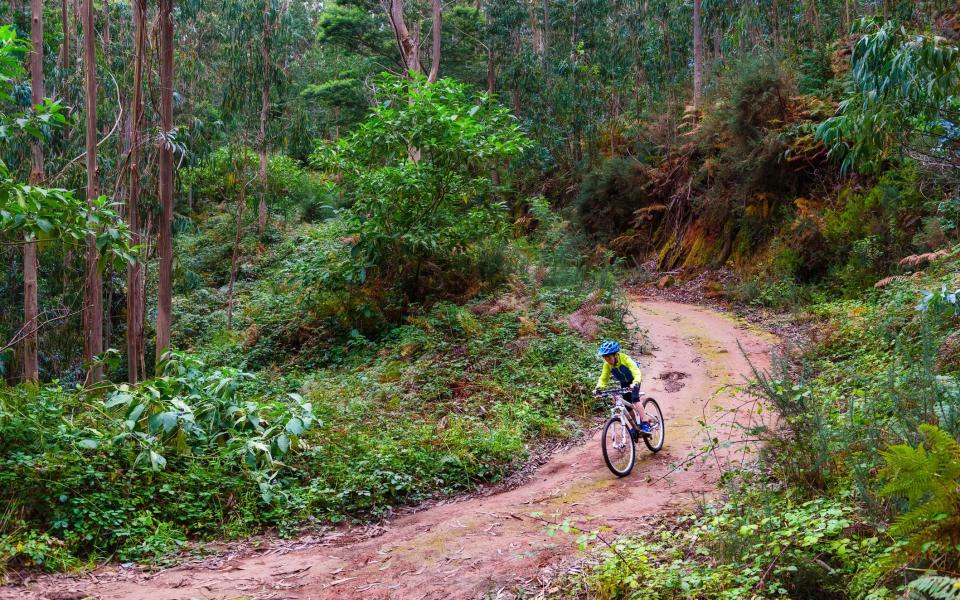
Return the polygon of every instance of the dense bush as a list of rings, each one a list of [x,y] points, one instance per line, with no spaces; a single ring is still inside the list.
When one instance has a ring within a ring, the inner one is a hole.
[[[384,76],[378,84],[378,105],[355,130],[335,143],[321,145],[313,160],[328,172],[340,176],[352,206],[350,211],[355,281],[362,283],[369,277],[396,296],[398,307],[439,295],[462,294],[498,274],[484,269],[503,245],[508,229],[506,206],[496,197],[489,172],[523,152],[530,144],[508,111],[484,96],[475,96],[463,85],[447,78],[429,85],[424,77],[411,80]]]
[[[729,502],[707,506],[703,515],[681,518],[682,528],[678,533],[665,532],[648,540],[621,540],[614,543],[615,551],[603,551],[597,564],[584,579],[592,597],[603,599],[628,598],[684,599],[689,598],[825,598],[844,598],[844,580],[878,553],[879,541],[875,535],[861,535],[856,528],[859,516],[843,502],[822,499],[802,501],[772,491],[764,494],[754,492],[734,496]]]
[[[291,473],[280,459],[297,449],[299,436],[313,423],[311,407],[295,397],[275,401],[250,394],[249,375],[230,368],[208,368],[191,356],[173,353],[164,366],[164,375],[135,387],[119,386],[103,400],[95,394],[71,392],[59,387],[0,389],[0,480],[7,517],[0,524],[0,560],[6,567],[32,563],[51,569],[77,563],[75,557],[105,556],[117,551],[123,559],[141,559],[175,550],[187,536],[249,532],[253,526],[282,523],[282,513],[261,509],[258,504],[274,502],[274,481]]]
[[[244,187],[249,206],[255,206],[261,191],[258,177],[259,157],[254,150],[245,146],[223,146],[208,155],[200,165],[184,169],[180,175],[184,185],[192,193],[196,209],[206,209],[208,202],[217,205],[224,203],[231,205],[237,201],[240,186]],[[269,207],[278,212],[290,213],[295,210],[316,212],[318,203],[330,201],[334,198],[329,189],[317,175],[306,170],[295,160],[281,154],[275,154],[268,157],[266,198]]]

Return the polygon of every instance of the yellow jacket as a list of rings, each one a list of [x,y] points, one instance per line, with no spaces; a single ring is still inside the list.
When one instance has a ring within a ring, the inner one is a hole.
[[[604,388],[609,385],[611,374],[619,382],[622,387],[627,387],[634,383],[640,384],[642,377],[642,373],[634,361],[626,353],[620,352],[616,356],[616,360],[613,366],[604,360],[601,374],[597,383],[597,388]]]

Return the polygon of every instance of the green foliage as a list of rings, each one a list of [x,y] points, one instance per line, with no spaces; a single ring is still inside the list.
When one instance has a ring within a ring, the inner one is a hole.
[[[645,189],[649,182],[647,168],[637,160],[631,158],[615,157],[607,160],[584,177],[577,197],[576,206],[580,219],[589,232],[609,238],[615,237],[634,224],[634,212],[648,204],[649,192]]]
[[[743,143],[759,138],[769,129],[786,122],[790,108],[791,96],[795,93],[792,78],[785,70],[781,63],[771,58],[749,58],[739,62],[727,77],[729,99],[722,109],[721,114],[726,118],[728,130],[736,141]]]
[[[75,241],[82,241],[88,236],[95,236],[98,250],[102,253],[102,262],[112,258],[122,261],[132,261],[125,225],[114,211],[115,204],[102,197],[93,200],[90,205],[65,189],[51,189],[28,185],[18,181],[5,163],[0,159],[0,235],[22,236],[29,239],[47,239],[64,238]],[[50,130],[66,123],[63,108],[59,103],[48,99],[30,109],[9,114],[0,111],[0,143],[10,144],[17,133],[23,133],[38,141],[45,141]],[[15,79],[23,75],[20,59],[27,47],[12,27],[4,25],[0,27],[0,103],[11,103]]]
[[[184,184],[191,187],[199,208],[205,208],[205,203],[216,205],[236,202],[241,186],[244,187],[248,205],[253,207],[259,199],[260,183],[257,177],[259,158],[254,150],[245,146],[223,146],[210,154],[197,166],[185,169],[180,173]],[[285,212],[311,210],[312,205],[329,197],[328,189],[314,174],[304,170],[298,162],[282,154],[275,154],[268,157],[266,197],[268,206],[275,210]]]
[[[306,86],[300,94],[304,98],[318,103],[333,115],[329,123],[339,127],[358,122],[365,114],[368,108],[367,98],[361,81],[355,78],[345,78],[343,79],[332,79],[319,84],[313,84]]]
[[[885,465],[878,475],[886,481],[879,494],[886,497],[903,498],[906,502],[906,510],[895,519],[889,533],[904,541],[901,551],[909,555],[936,555],[949,551],[960,542],[960,442],[934,425],[920,424],[920,431],[924,439],[923,444],[915,447],[906,444],[892,445],[882,453]]]
[[[363,302],[376,309],[359,286],[348,295],[334,285],[352,265],[348,224],[339,218],[282,231],[274,243],[244,245],[245,267],[236,287],[235,332],[224,329],[224,298],[217,281],[177,295],[176,342],[192,347],[191,353],[171,352],[160,376],[137,386],[115,386],[102,395],[55,386],[0,388],[0,500],[19,520],[0,521],[0,563],[9,569],[30,563],[55,571],[114,554],[121,559],[164,563],[190,540],[243,536],[270,528],[287,535],[310,521],[335,522],[383,517],[404,504],[475,489],[481,483],[499,481],[514,470],[537,444],[580,435],[583,421],[598,408],[586,392],[583,376],[594,368],[592,344],[565,327],[565,318],[592,293],[609,319],[601,335],[624,338],[623,309],[612,273],[589,274],[579,239],[542,199],[532,202],[540,227],[530,239],[505,242],[514,264],[509,285],[492,286],[468,305],[439,301],[429,308],[416,307],[401,324],[392,325],[379,316],[364,317]],[[232,218],[203,215],[177,242],[188,246],[181,268],[202,272],[217,262],[199,250],[229,242]]]
[[[225,367],[211,369],[189,354],[170,352],[163,375],[135,386],[120,385],[104,399],[55,387],[0,389],[0,469],[4,503],[17,520],[0,523],[0,545],[4,568],[23,560],[55,570],[78,564],[75,556],[101,556],[117,551],[127,560],[157,557],[182,547],[187,535],[224,533],[237,526],[243,532],[259,525],[284,523],[290,516],[287,480],[293,475],[293,456],[307,447],[304,438],[318,424],[309,403],[292,393],[276,400],[252,391],[259,385],[253,376]]]
[[[958,142],[957,113],[959,107],[956,92],[960,79],[960,52],[955,42],[930,33],[916,34],[895,21],[864,20],[860,25],[863,33],[856,46],[846,96],[840,104],[839,115],[825,121],[817,130],[817,136],[842,157],[844,170],[856,168],[866,173],[875,173],[891,158],[911,152],[936,163],[956,165],[956,146]]]
[[[604,550],[599,554],[598,563],[587,572],[584,581],[593,598],[635,598],[678,599],[682,598],[733,599],[748,597],[834,597],[843,591],[843,577],[869,562],[878,550],[878,537],[862,536],[849,532],[857,516],[846,504],[823,499],[798,502],[782,491],[742,495],[742,490],[728,503],[707,505],[703,515],[681,518],[682,528],[677,532],[663,531],[646,539],[621,539],[614,543],[615,551]]]
[[[366,121],[336,143],[321,145],[313,160],[331,174],[340,174],[352,206],[352,228],[357,237],[352,251],[355,262],[365,268],[358,277],[363,282],[371,269],[380,283],[401,293],[405,299],[416,301],[440,292],[463,292],[465,276],[477,269],[483,256],[501,246],[506,234],[506,207],[494,197],[489,173],[503,162],[519,155],[529,144],[506,109],[496,105],[488,98],[471,94],[465,86],[447,78],[431,84],[419,76],[409,80],[385,76],[377,83],[378,103]],[[459,273],[458,281],[450,281],[444,273]]]
[[[911,600],[957,600],[960,596],[960,581],[956,578],[931,575],[925,575],[909,583],[907,587],[907,597]]]
[[[159,470],[166,466],[169,453],[190,456],[218,453],[227,458],[234,457],[254,472],[280,470],[284,456],[298,449],[302,434],[314,424],[312,407],[297,394],[290,394],[288,399],[271,401],[257,397],[240,398],[237,393],[245,381],[255,376],[227,366],[208,370],[200,360],[183,352],[169,351],[161,365],[162,376],[133,388],[123,385],[106,398],[104,409],[120,410],[121,432],[111,437],[111,443],[127,443],[139,451],[132,466],[142,463]],[[92,437],[82,442],[83,447],[97,448],[104,436],[92,431]],[[269,502],[269,487],[266,491],[265,500]]]

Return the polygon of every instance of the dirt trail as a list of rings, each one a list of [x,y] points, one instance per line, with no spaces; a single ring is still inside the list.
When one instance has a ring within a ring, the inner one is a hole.
[[[21,597],[167,599],[206,598],[389,598],[412,599],[474,598],[530,580],[543,568],[577,556],[576,536],[547,536],[545,525],[529,516],[536,511],[553,521],[568,519],[588,529],[609,528],[609,536],[636,530],[659,515],[675,510],[712,491],[720,471],[720,462],[713,459],[670,473],[673,467],[703,447],[703,436],[698,421],[704,417],[719,424],[715,435],[739,435],[728,427],[734,419],[747,420],[748,399],[740,390],[751,370],[737,343],[757,366],[766,366],[774,338],[726,315],[701,307],[666,302],[637,300],[631,309],[657,348],[652,356],[641,357],[645,391],[660,401],[667,423],[665,450],[653,456],[640,444],[636,468],[631,476],[616,480],[604,465],[600,452],[598,432],[586,443],[560,453],[539,469],[526,485],[502,493],[445,504],[396,519],[377,537],[342,545],[315,546],[300,550],[224,560],[217,569],[175,568],[151,576],[111,566],[76,579],[39,580],[25,588],[0,589],[0,597],[20,591]]]

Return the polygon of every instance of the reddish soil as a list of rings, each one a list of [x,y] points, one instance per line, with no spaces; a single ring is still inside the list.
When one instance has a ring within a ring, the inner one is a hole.
[[[607,539],[648,526],[657,516],[673,512],[712,492],[726,460],[739,460],[739,446],[692,461],[705,445],[701,420],[711,424],[711,436],[735,440],[741,436],[737,425],[749,422],[755,401],[745,390],[750,364],[766,368],[774,337],[728,315],[707,308],[658,300],[637,300],[631,310],[656,347],[652,356],[640,357],[641,367],[647,375],[643,389],[661,403],[667,424],[665,449],[655,455],[638,445],[638,462],[631,476],[617,480],[603,464],[597,431],[586,443],[560,452],[541,467],[526,485],[492,495],[443,504],[396,518],[379,536],[363,539],[351,535],[326,545],[303,544],[256,555],[232,555],[202,566],[181,566],[151,574],[112,565],[75,578],[60,576],[40,577],[21,587],[0,588],[0,598],[119,598],[159,600],[197,598],[329,598],[418,599],[504,597],[510,589],[537,576],[540,571],[578,557],[577,535],[548,536],[545,523],[530,515],[542,512],[542,518],[556,523],[567,519],[585,530],[601,530]]]

